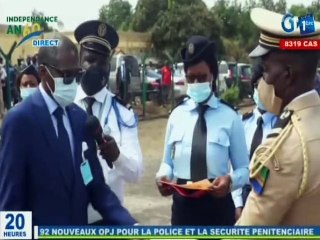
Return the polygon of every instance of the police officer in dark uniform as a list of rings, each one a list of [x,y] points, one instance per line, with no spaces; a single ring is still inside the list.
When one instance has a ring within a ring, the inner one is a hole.
[[[244,131],[240,117],[236,111],[215,96],[214,91],[214,85],[218,72],[215,43],[202,36],[192,36],[187,43],[187,47],[181,50],[188,86],[187,93],[189,97],[173,110],[168,121],[165,141],[163,161],[156,176],[158,189],[163,196],[173,195],[172,218],[172,225],[191,225],[206,226],[233,225],[235,221],[235,208],[230,191],[243,187],[248,180],[249,173],[248,166],[249,161],[246,149]],[[182,194],[161,181],[171,182],[177,180],[177,184],[187,184],[207,180],[211,181],[208,187],[209,191],[201,194],[193,191],[189,194]],[[231,164],[233,172],[229,173]]]

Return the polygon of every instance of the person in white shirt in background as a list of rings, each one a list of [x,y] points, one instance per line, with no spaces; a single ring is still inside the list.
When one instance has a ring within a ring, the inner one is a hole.
[[[125,182],[136,183],[142,177],[143,169],[143,159],[138,136],[138,121],[132,109],[128,108],[107,89],[107,85],[110,71],[110,61],[113,53],[119,42],[119,38],[117,33],[112,26],[100,21],[92,20],[83,23],[76,28],[75,33],[75,38],[80,45],[80,59],[82,67],[85,71],[78,88],[75,103],[87,111],[88,114],[96,116],[99,120],[102,127],[108,137],[108,147],[103,150],[114,167],[110,168],[105,160],[100,157],[100,162],[104,172],[105,181],[118,197],[122,204],[124,203],[124,188]],[[89,218],[89,224],[98,225],[108,224],[102,221],[102,217],[90,205],[88,214]]]
[[[255,150],[266,138],[275,124],[278,119],[277,116],[269,112],[267,112],[264,106],[259,97],[257,87],[262,77],[263,73],[263,68],[261,64],[257,63],[254,68],[254,69],[251,81],[252,85],[252,89],[254,90],[253,96],[256,107],[250,112],[245,113],[242,117],[242,121],[244,126],[247,148],[250,161],[252,156]],[[241,213],[251,189],[249,181],[243,188],[240,188],[232,192],[232,194],[236,209],[236,220],[241,216]]]

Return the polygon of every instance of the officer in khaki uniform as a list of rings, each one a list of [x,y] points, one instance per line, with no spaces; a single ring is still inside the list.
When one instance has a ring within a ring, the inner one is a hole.
[[[281,24],[283,15],[258,8],[254,8],[251,13],[251,18],[254,23],[261,31],[258,47],[249,56],[253,58],[261,58],[263,66],[263,77],[258,86],[259,95],[268,112],[281,116],[263,144],[258,147],[252,157],[250,169],[250,180],[253,190],[250,194],[241,216],[236,225],[265,225],[288,225],[296,226],[307,225],[316,226],[320,225],[320,210],[319,206],[320,198],[320,163],[319,159],[320,139],[320,99],[314,88],[314,81],[319,53],[315,51],[290,51],[280,50],[280,39],[288,38],[289,34],[283,31]],[[289,35],[297,39],[319,39],[320,33],[320,23],[316,21],[315,26],[316,31],[311,34],[301,36],[299,28]]]

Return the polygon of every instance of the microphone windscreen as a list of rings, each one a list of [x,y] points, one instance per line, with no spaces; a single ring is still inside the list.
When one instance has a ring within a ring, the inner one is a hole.
[[[86,131],[88,135],[93,137],[96,138],[100,136],[101,138],[102,133],[102,129],[99,121],[96,116],[90,115],[87,120],[86,125]]]

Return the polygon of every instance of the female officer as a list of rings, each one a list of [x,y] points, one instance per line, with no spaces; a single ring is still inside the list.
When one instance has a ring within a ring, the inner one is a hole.
[[[36,91],[38,86],[40,83],[40,78],[38,73],[34,65],[29,65],[29,66],[22,70],[18,76],[16,80],[15,93],[14,102],[15,104],[19,102],[24,99],[25,99]]]
[[[217,225],[233,225],[235,221],[235,208],[230,192],[235,189],[243,187],[248,179],[249,174],[248,165],[249,161],[247,156],[244,132],[240,117],[234,109],[217,99],[212,90],[218,74],[218,65],[215,52],[215,43],[202,36],[192,36],[187,43],[187,48],[182,49],[181,53],[188,85],[187,93],[190,98],[186,100],[173,110],[168,120],[163,161],[157,174],[157,184],[160,192],[164,197],[173,194],[172,216],[171,221],[173,225],[196,225],[200,226]],[[177,184],[183,184],[199,181],[208,178],[212,183],[210,191],[203,195],[192,194],[193,197],[183,196],[167,185],[161,184],[159,180],[172,181],[176,180]],[[229,161],[234,171],[229,175]]]

